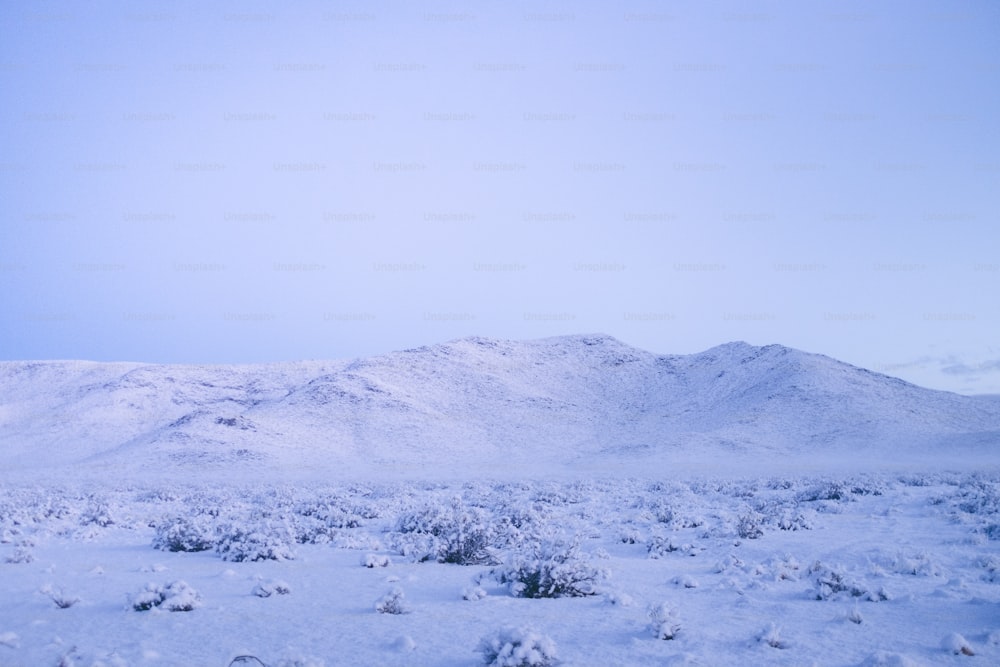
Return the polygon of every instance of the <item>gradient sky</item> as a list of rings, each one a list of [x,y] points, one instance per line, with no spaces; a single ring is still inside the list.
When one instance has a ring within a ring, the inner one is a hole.
[[[0,358],[222,363],[363,356],[473,335],[520,339],[599,331],[657,353],[691,353],[731,340],[787,345],[825,354],[927,386],[970,393],[1000,393],[1000,3],[906,2],[473,2],[435,3],[389,2],[6,2],[0,14]]]

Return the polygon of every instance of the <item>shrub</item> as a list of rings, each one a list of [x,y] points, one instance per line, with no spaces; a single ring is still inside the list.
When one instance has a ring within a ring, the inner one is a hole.
[[[757,539],[763,535],[763,531],[761,527],[762,517],[758,512],[750,511],[739,517],[737,524],[737,533],[740,538],[745,539]]]
[[[100,527],[107,527],[115,524],[110,509],[106,503],[99,501],[92,501],[85,510],[81,513],[80,522],[82,526],[92,525],[96,525]]]
[[[774,623],[770,623],[757,637],[758,642],[762,643],[772,648],[781,649],[785,649],[789,647],[788,642],[780,637],[780,630]]]
[[[480,641],[479,650],[483,657],[484,664],[490,667],[547,667],[553,665],[557,657],[556,644],[549,638],[528,627],[507,627],[490,636],[485,637]]]
[[[667,603],[666,602],[650,607],[648,613],[651,623],[651,629],[653,634],[657,639],[666,640],[673,640],[680,630],[681,626],[675,610]]]
[[[152,547],[165,551],[178,552],[198,552],[212,549],[214,545],[214,540],[210,530],[203,524],[187,517],[175,517],[157,525]]]
[[[955,655],[973,656],[975,653],[972,647],[969,643],[961,634],[955,633],[951,633],[942,640],[942,648]]]
[[[815,600],[827,600],[836,598],[842,593],[846,593],[853,597],[861,598],[873,601],[882,601],[890,599],[888,594],[883,587],[876,591],[872,591],[865,583],[849,578],[842,568],[832,568],[822,563],[817,561],[808,570],[814,577],[816,587],[814,591]]]
[[[294,559],[295,555],[292,546],[294,537],[286,522],[263,519],[248,527],[231,523],[219,529],[215,549],[223,560],[236,562],[270,560],[282,561]]]
[[[191,611],[201,605],[200,595],[184,581],[179,580],[173,582],[166,586],[160,586],[150,583],[144,589],[132,597],[131,604],[133,609],[137,611],[149,610],[155,607],[163,607],[170,611]]]
[[[388,555],[380,554],[373,554],[369,553],[364,556],[361,562],[363,566],[370,569],[387,567],[392,563]]]
[[[31,551],[24,547],[17,547],[12,554],[8,555],[5,559],[6,562],[12,564],[17,564],[30,563],[34,561],[34,557]]]
[[[474,601],[479,600],[487,596],[486,592],[482,587],[476,586],[463,588],[462,599],[469,601]]]
[[[587,556],[579,551],[578,542],[567,543],[557,540],[547,540],[536,543],[528,552],[514,554],[503,567],[492,570],[500,584],[508,584],[513,595],[530,598],[575,597],[594,595],[598,593],[597,589],[607,576],[607,571],[591,565]]]
[[[66,594],[62,589],[56,589],[49,585],[45,585],[40,592],[48,596],[56,605],[59,609],[66,609],[71,607],[81,600],[77,597]]]
[[[254,587],[251,592],[254,596],[265,598],[275,594],[280,595],[286,595],[291,593],[290,588],[288,584],[281,580],[273,580],[275,581],[258,582]]]
[[[397,523],[397,531],[403,534],[414,534],[434,538],[422,540],[421,548],[415,550],[413,540],[402,540],[410,543],[401,545],[400,551],[408,550],[412,553],[427,550],[419,560],[435,559],[439,562],[469,565],[496,564],[497,560],[491,547],[496,530],[490,516],[480,508],[463,506],[456,498],[448,507],[430,507],[402,516]]]
[[[375,610],[381,614],[393,614],[395,615],[407,613],[411,610],[405,601],[405,595],[402,589],[398,587],[394,587],[375,603]]]

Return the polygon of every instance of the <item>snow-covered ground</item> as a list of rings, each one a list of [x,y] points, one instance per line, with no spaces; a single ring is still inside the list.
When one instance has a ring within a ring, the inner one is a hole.
[[[608,336],[584,335],[519,342],[474,338],[367,359],[246,366],[159,366],[133,363],[1,362],[0,371],[0,666],[255,665],[850,665],[1000,664],[1000,399],[935,392],[824,357],[776,346],[725,345],[691,356],[658,355],[628,347]]]
[[[1000,475],[942,473],[811,478],[697,479],[353,484],[274,486],[154,486],[119,483],[74,488],[4,487],[0,500],[0,665],[227,665],[240,655],[254,656],[267,665],[487,665],[480,644],[512,637],[550,649],[563,665],[925,665],[1000,664]]]

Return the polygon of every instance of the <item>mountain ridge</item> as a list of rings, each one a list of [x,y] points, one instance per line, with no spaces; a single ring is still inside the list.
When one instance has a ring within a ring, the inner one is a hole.
[[[605,334],[578,334],[519,341],[474,336],[370,357],[341,360],[228,365],[193,365],[71,361],[0,362],[0,462],[10,470],[141,468],[218,471],[232,467],[292,473],[302,470],[340,474],[367,467],[401,471],[433,470],[447,465],[459,470],[553,470],[567,467],[666,466],[721,457],[817,460],[834,455],[888,460],[972,453],[991,461],[1000,447],[1000,402],[927,389],[827,357],[775,344],[757,347],[738,340],[689,355],[662,355],[635,348]]]

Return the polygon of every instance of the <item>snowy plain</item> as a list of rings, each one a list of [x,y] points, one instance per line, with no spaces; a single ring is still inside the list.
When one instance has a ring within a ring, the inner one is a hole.
[[[823,357],[776,346],[725,345],[698,355],[662,356],[630,348],[604,335],[519,342],[473,338],[370,359],[244,367],[190,367],[74,362],[4,362],[0,370],[0,665],[471,665],[500,664],[621,665],[1000,665],[1000,402],[931,391]]]

